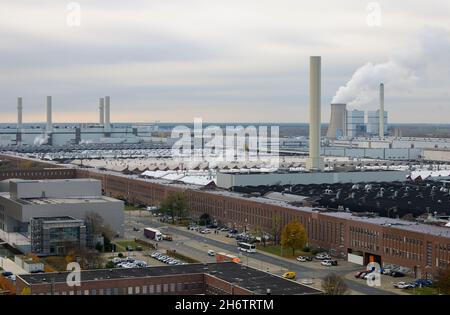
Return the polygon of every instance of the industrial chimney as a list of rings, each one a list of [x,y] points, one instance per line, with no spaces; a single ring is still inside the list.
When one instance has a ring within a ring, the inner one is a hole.
[[[309,98],[310,96],[309,105],[310,116],[309,127],[309,157],[306,164],[307,169],[313,171],[313,170],[318,171],[323,170],[324,164],[320,156],[321,116],[321,56],[310,56],[310,85]]]
[[[52,132],[53,127],[52,126],[52,96],[47,96],[46,104],[47,116],[47,120],[46,131],[48,132]]]
[[[107,96],[105,98],[105,118],[104,116],[105,124],[105,132],[109,133],[110,131],[110,98],[111,97]]]
[[[104,125],[105,121],[105,116],[104,102],[104,98],[100,98],[99,101],[99,123],[100,125]]]
[[[384,85],[382,82],[380,85],[380,100],[379,119],[379,134],[380,138],[384,138],[385,124],[384,117],[385,119],[384,112],[385,114],[384,105]]]
[[[327,138],[334,139],[348,135],[347,134],[347,115],[346,104],[331,104],[331,113],[330,122],[327,133]]]
[[[17,100],[17,129],[20,130],[22,129],[23,120],[22,119],[23,112],[22,101],[22,97],[18,97]]]

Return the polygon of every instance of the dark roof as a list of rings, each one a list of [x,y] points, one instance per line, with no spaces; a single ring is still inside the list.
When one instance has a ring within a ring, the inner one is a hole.
[[[203,273],[211,275],[251,291],[256,294],[266,294],[269,288],[274,295],[293,295],[320,294],[321,292],[313,288],[256,269],[231,262],[221,262],[223,263],[192,264],[169,266],[159,266],[144,268],[133,268],[125,269],[121,268],[111,269],[90,270],[82,271],[81,276],[81,281],[91,281],[107,279],[118,279],[137,278],[167,276],[183,274],[194,274]],[[68,272],[57,272],[55,273],[44,273],[20,275],[19,277],[29,284],[56,283],[66,283]]]

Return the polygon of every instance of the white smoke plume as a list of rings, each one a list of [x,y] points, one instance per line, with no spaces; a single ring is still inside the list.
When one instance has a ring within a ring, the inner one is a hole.
[[[47,134],[42,134],[38,136],[34,139],[34,145],[39,146],[45,144],[47,144],[49,137]]]
[[[426,27],[419,32],[417,37],[415,43],[403,51],[393,55],[385,62],[375,64],[369,62],[357,69],[345,86],[341,86],[334,97],[331,103],[346,103],[349,107],[360,108],[364,106],[378,104],[380,83],[384,83],[387,89],[392,91],[407,92],[411,91],[416,87],[418,82],[426,77],[429,69],[438,66],[438,67],[447,66],[450,53],[450,35],[448,31],[441,29]]]

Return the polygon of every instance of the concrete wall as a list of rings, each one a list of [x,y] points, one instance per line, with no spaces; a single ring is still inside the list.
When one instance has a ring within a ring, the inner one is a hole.
[[[400,171],[376,171],[370,172],[333,172],[311,173],[293,173],[279,174],[275,173],[269,174],[232,174],[218,173],[217,178],[217,186],[224,188],[229,188],[235,186],[256,186],[261,185],[294,184],[320,184],[368,182],[401,181],[405,181],[408,172]]]

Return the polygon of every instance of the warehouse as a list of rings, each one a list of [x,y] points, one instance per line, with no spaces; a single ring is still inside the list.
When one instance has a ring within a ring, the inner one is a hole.
[[[49,217],[68,216],[83,220],[89,212],[98,213],[109,226],[120,235],[123,235],[124,207],[123,201],[108,197],[102,196],[102,189],[100,181],[93,179],[81,179],[33,180],[22,180],[18,179],[10,181],[9,191],[0,193],[0,229],[3,234],[8,233],[29,236],[30,230],[30,221],[35,217]],[[2,239],[10,239],[4,235]]]

